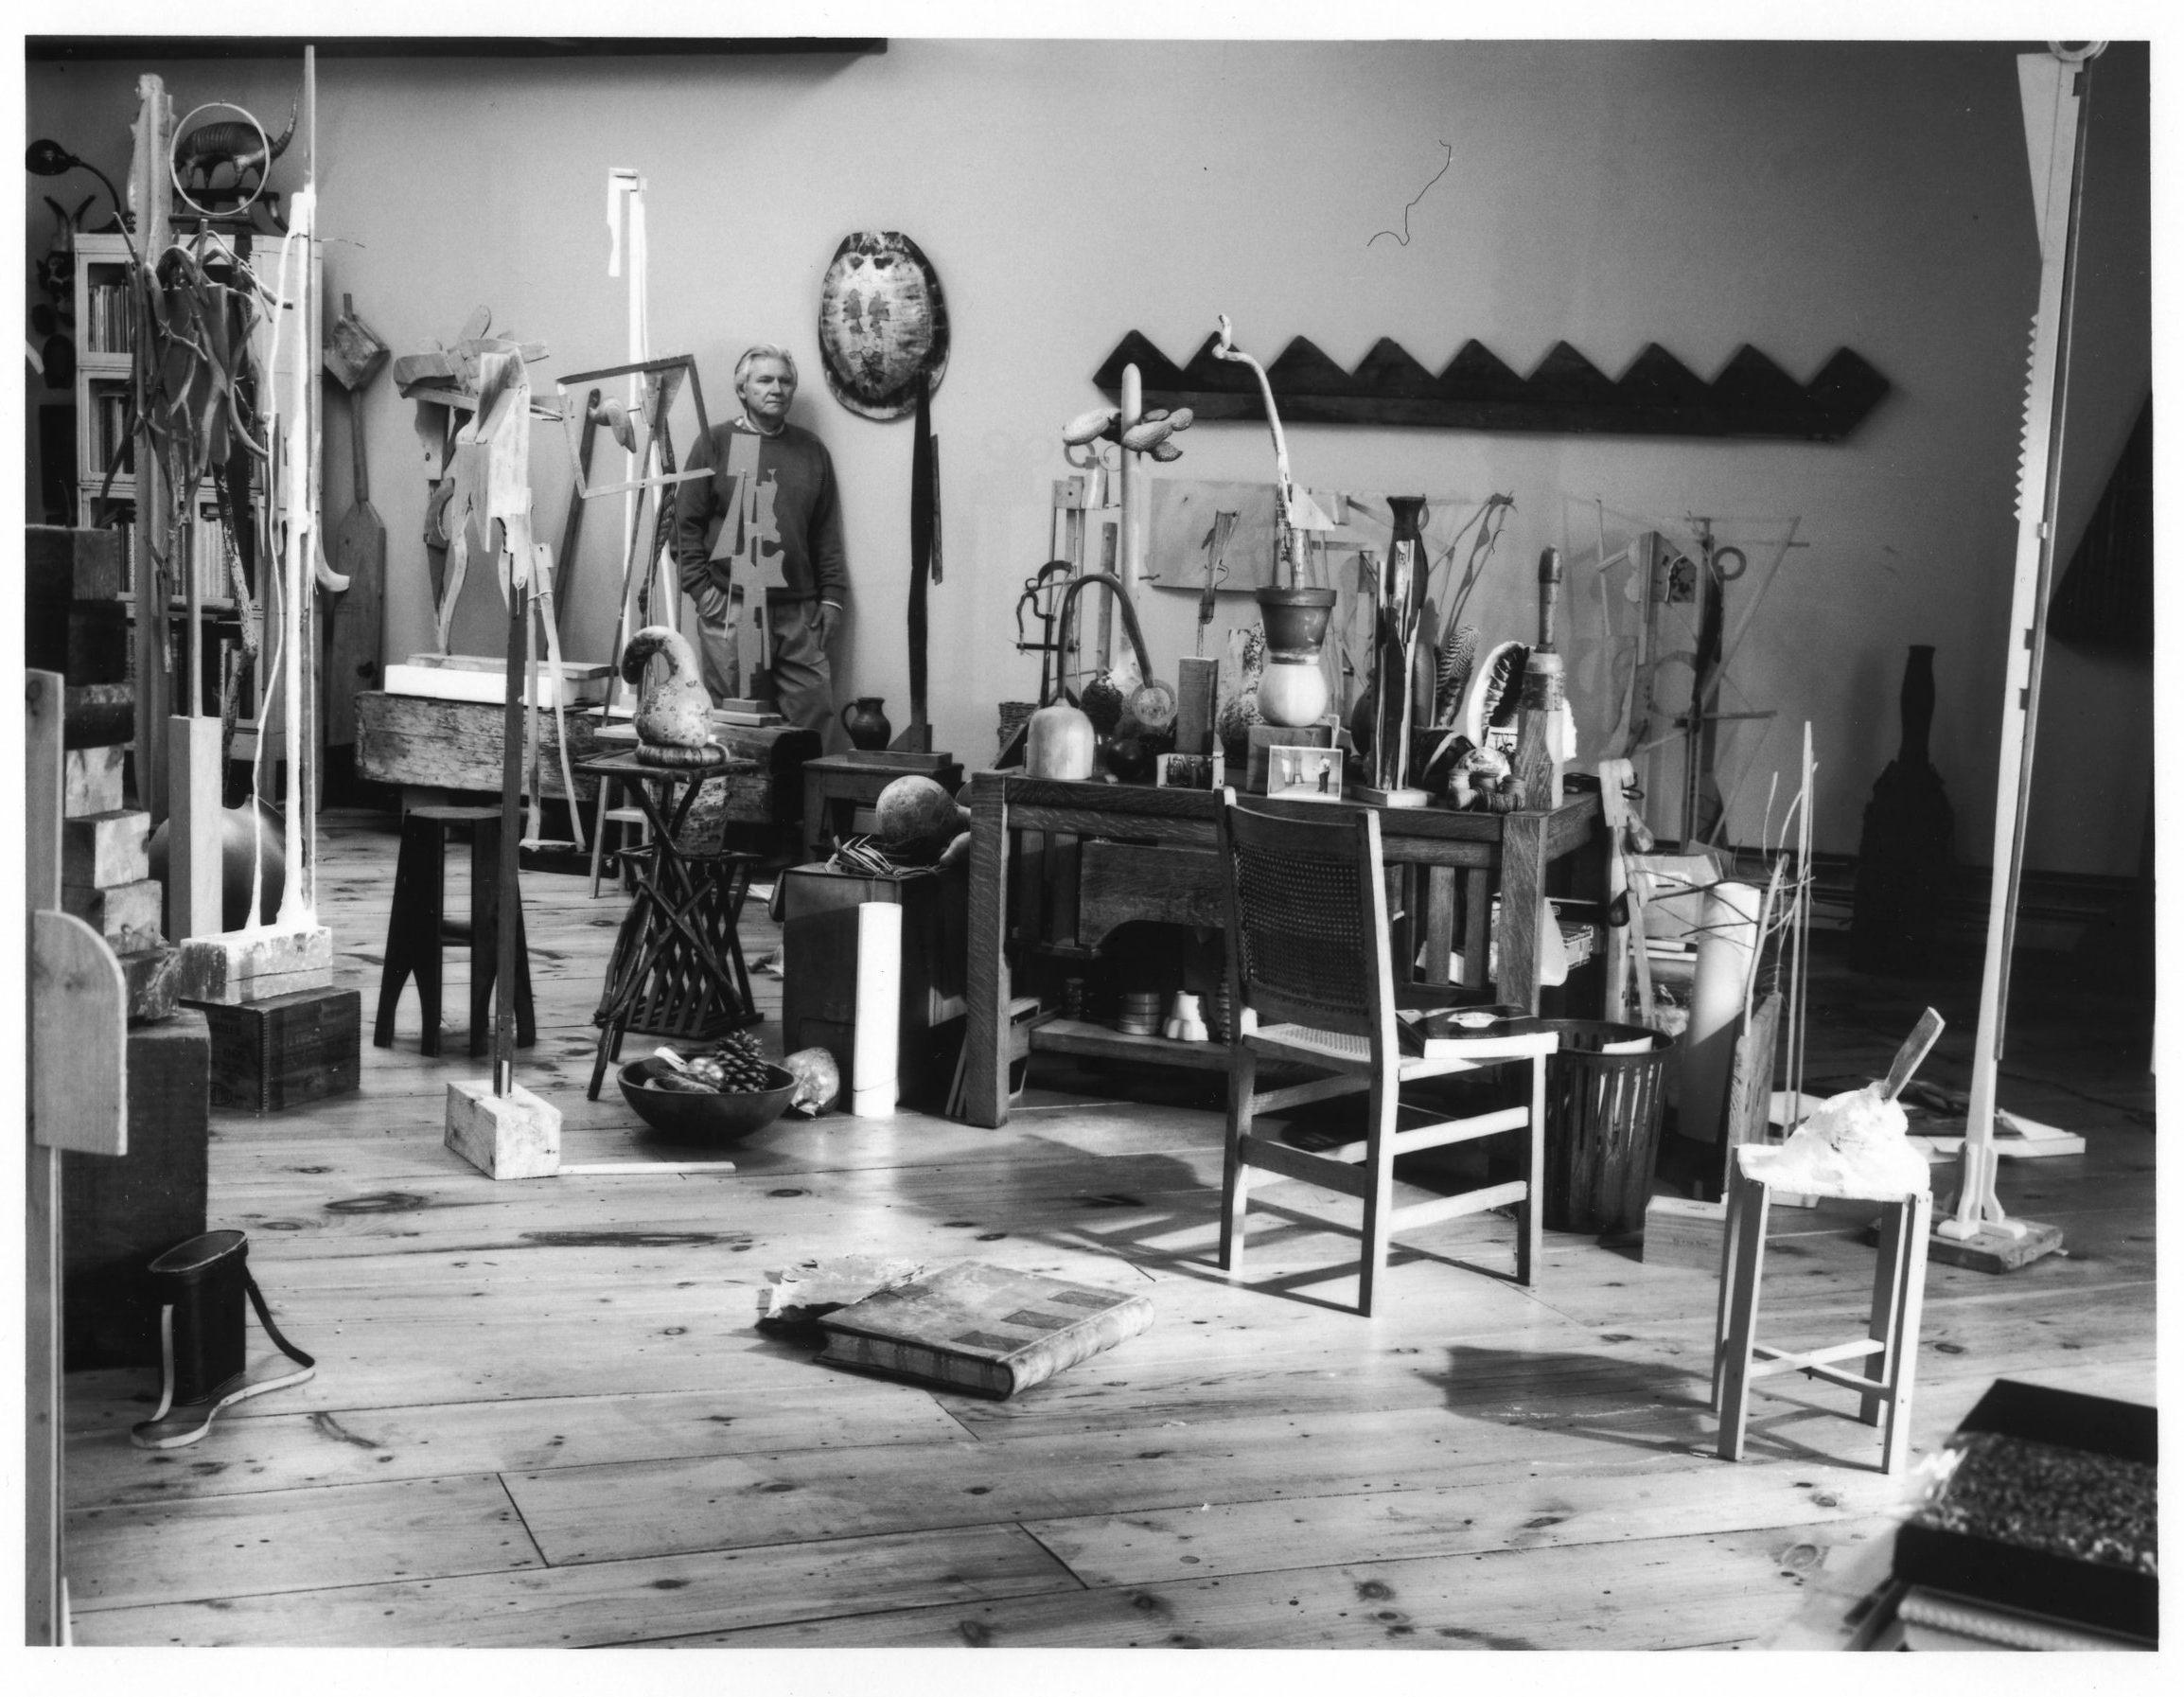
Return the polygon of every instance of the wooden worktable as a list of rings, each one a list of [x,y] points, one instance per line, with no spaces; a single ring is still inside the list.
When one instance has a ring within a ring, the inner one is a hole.
[[[1088,953],[1122,923],[1154,919],[1210,928],[1224,924],[1213,840],[1219,796],[1208,791],[1030,779],[1012,772],[980,771],[973,779],[964,1118],[972,1124],[996,1127],[1008,1122],[1009,1030],[1000,1014],[1011,999],[1012,963],[1033,951]],[[1427,981],[1446,983],[1451,947],[1461,947],[1466,985],[1485,985],[1491,895],[1503,897],[1498,946],[1501,999],[1539,1010],[1538,916],[1550,865],[1573,855],[1577,896],[1606,904],[1605,838],[1598,795],[1587,792],[1550,812],[1491,814],[1434,809],[1381,809],[1383,853],[1388,867],[1429,869],[1416,879],[1419,915],[1402,924],[1396,958],[1408,962],[1427,944]],[[1136,1046],[1148,1060],[1182,1061],[1187,1047],[1213,1055],[1215,1051],[1101,1031],[1102,1043]],[[1253,805],[1309,819],[1326,818],[1329,804],[1253,800]],[[1456,937],[1457,879],[1463,880],[1463,935]],[[1045,1046],[1034,1031],[1033,1047],[1076,1046],[1067,1031]],[[1047,843],[1027,848],[1025,833],[1042,834]]]
[[[460,701],[371,691],[358,694],[357,775],[409,790],[498,793],[502,785],[503,708],[500,703]],[[777,833],[792,848],[802,822],[802,764],[821,751],[819,734],[792,726],[726,727],[715,724],[714,735],[737,760],[757,763],[714,786],[726,822]],[[596,795],[598,779],[583,771],[584,764],[616,749],[611,734],[603,741],[598,709],[571,709],[566,716],[571,766],[576,769],[577,800],[589,804]],[[555,715],[544,715],[539,780],[546,799],[565,800]]]

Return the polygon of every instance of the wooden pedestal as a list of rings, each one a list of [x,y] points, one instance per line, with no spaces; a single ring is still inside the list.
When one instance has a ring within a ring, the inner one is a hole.
[[[144,1281],[145,1268],[157,1255],[206,1229],[208,1110],[211,1038],[203,1015],[187,1010],[159,1024],[132,1029],[127,1037],[128,1149],[119,1158],[70,1154],[62,1158],[65,1364],[68,1370],[114,1366],[157,1367],[160,1360],[157,1309]]]
[[[1929,1239],[1928,1254],[1933,1262],[1988,1273],[2013,1271],[2062,1247],[2062,1229],[2052,1225],[2019,1220],[2025,1230],[2021,1237],[1999,1230],[1983,1230],[1967,1239],[1954,1239],[1936,1232]]]
[[[67,749],[63,758],[63,816],[70,819],[122,810],[123,804],[123,750],[118,746]]]
[[[1324,721],[1309,725],[1290,727],[1260,723],[1252,725],[1247,732],[1247,766],[1244,787],[1250,794],[1264,795],[1268,787],[1268,749],[1277,746],[1293,747],[1335,748],[1334,726]],[[1338,784],[1341,776],[1338,764],[1335,777]]]
[[[360,1077],[361,992],[329,988],[304,989],[244,1003],[195,1003],[206,1019],[211,1038],[210,1098],[213,1108],[258,1113],[282,1110],[358,1088]]]

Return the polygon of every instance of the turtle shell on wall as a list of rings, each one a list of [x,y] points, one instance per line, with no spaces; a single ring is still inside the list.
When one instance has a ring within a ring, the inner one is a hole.
[[[949,351],[948,315],[937,273],[914,241],[902,233],[869,231],[845,236],[821,281],[819,336],[826,380],[837,399],[852,411],[879,421],[899,418],[913,411],[920,383],[928,380],[937,389]]]

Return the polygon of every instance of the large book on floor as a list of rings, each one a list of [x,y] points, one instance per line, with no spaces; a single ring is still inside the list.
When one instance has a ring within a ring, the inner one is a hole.
[[[1898,1602],[1896,1616],[1903,1628],[1905,1649],[1912,1651],[1972,1652],[2018,1651],[2060,1652],[2067,1651],[2116,1652],[2141,1648],[2134,1641],[2087,1631],[2047,1617],[1997,1608],[1968,1599],[1913,1585]]]
[[[821,1361],[893,1372],[1005,1399],[1147,1329],[1154,1312],[1150,1299],[978,1263],[961,1263],[828,1314],[819,1321],[829,1338]]]

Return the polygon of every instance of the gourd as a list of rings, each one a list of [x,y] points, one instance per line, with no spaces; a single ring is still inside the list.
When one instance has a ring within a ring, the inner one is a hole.
[[[1078,595],[1089,585],[1101,584],[1113,592],[1144,681],[1126,699],[1122,718],[1154,732],[1171,725],[1176,712],[1174,689],[1154,678],[1149,654],[1136,612],[1120,581],[1110,573],[1085,573],[1065,589],[1058,620],[1058,652],[1068,653]],[[1031,777],[1074,781],[1092,776],[1098,738],[1092,721],[1082,709],[1069,703],[1066,696],[1033,714],[1027,729],[1026,769]]]

